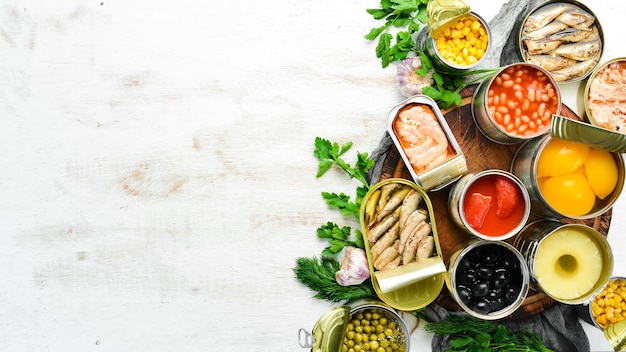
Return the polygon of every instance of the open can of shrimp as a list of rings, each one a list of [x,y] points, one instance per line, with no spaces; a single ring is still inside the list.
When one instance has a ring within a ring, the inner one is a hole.
[[[491,31],[487,22],[477,14],[473,12],[469,12],[448,20],[435,30],[431,30],[424,44],[425,49],[432,61],[434,66],[444,71],[453,72],[459,72],[468,71],[477,67],[480,63],[488,54],[491,47]]]
[[[610,130],[626,134],[626,122],[623,118],[626,108],[625,100],[626,94],[626,87],[623,83],[626,79],[626,57],[620,57],[609,60],[598,66],[591,74],[586,81],[579,87],[577,103],[579,112],[587,121],[593,125]]]
[[[372,285],[379,298],[393,308],[404,311],[410,311],[423,308],[436,299],[444,285],[446,268],[444,262],[437,232],[432,204],[426,192],[416,184],[408,180],[399,178],[391,178],[373,185],[363,199],[360,211],[360,222]]]
[[[303,348],[308,348],[312,352],[340,352],[359,346],[363,350],[376,350],[380,347],[389,347],[393,350],[405,352],[410,351],[410,336],[406,324],[398,312],[382,302],[375,301],[356,302],[353,306],[338,306],[330,309],[320,317],[310,332],[303,328],[299,329],[299,345]]]
[[[465,156],[442,113],[434,100],[427,96],[417,95],[403,101],[391,109],[388,115],[388,132],[411,176],[414,182],[421,186],[425,191],[436,191],[450,185],[468,171]]]
[[[493,75],[483,80],[479,85],[474,94],[471,109],[474,120],[478,128],[485,137],[494,142],[501,144],[516,144],[549,132],[552,114],[559,114],[561,110],[561,94],[557,84],[547,71],[536,65],[525,63],[516,63],[504,67]]]
[[[598,292],[592,297],[590,301],[579,305],[576,307],[579,315],[584,321],[600,329],[607,329],[611,324],[616,324],[626,319],[626,277],[620,277],[616,276],[610,278],[607,284]]]
[[[511,172],[519,178],[527,189],[531,199],[531,213],[539,217],[583,220],[595,218],[610,210],[622,193],[625,176],[624,161],[621,154],[605,150],[584,144],[553,137],[549,134],[527,141],[518,148],[513,157],[511,164]]]
[[[540,219],[527,225],[515,239],[513,244],[520,252],[526,261],[534,287],[555,300],[565,304],[576,305],[586,302],[604,287],[610,278],[613,268],[613,256],[609,243],[598,231],[591,227],[582,224],[570,223],[564,223],[550,219]]]
[[[590,74],[600,61],[604,48],[604,38],[602,28],[595,14],[586,6],[580,2],[574,0],[560,1],[550,0],[542,3],[530,11],[520,24],[518,36],[518,43],[519,53],[523,61],[540,66],[550,73],[558,83],[568,83],[581,81]]]

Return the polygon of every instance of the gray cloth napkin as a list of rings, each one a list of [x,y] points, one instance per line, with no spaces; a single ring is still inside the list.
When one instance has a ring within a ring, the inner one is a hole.
[[[502,320],[495,322],[504,325],[511,330],[518,332],[528,329],[540,337],[546,347],[555,351],[572,352],[585,352],[590,351],[590,346],[588,338],[579,320],[574,306],[558,303],[538,314],[523,319],[515,320]],[[443,320],[450,315],[468,315],[464,312],[450,312],[435,303],[433,303],[424,309],[423,313],[427,316],[430,321],[439,322]],[[444,336],[434,336],[432,342],[432,352],[442,352],[449,348],[449,344],[450,336],[446,335]]]

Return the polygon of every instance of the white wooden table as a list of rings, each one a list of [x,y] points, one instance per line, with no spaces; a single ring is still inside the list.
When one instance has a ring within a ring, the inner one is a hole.
[[[19,0],[0,4],[0,272],[4,281],[0,290],[0,351],[297,351],[297,328],[310,328],[331,303],[311,299],[312,291],[296,281],[292,272],[296,258],[318,256],[326,243],[315,236],[316,228],[328,221],[354,226],[358,224],[327,207],[319,192],[353,192],[357,184],[335,169],[317,180],[313,143],[316,136],[355,145],[347,158],[352,162],[356,151],[371,152],[384,134],[386,113],[403,98],[396,87],[394,68],[382,69],[374,54],[374,44],[362,37],[377,24],[364,10],[379,5],[376,0],[243,1],[239,2],[80,0],[49,1]],[[592,3],[603,25],[606,39],[605,59],[625,55],[623,33],[626,4],[617,0]],[[615,275],[625,275],[624,243],[626,200],[624,195],[615,207],[609,239],[615,254]],[[475,0],[469,5],[488,20],[500,9],[493,1]],[[610,350],[600,331],[587,325],[593,350]],[[430,336],[419,329],[413,336],[414,351],[429,349]],[[575,108],[575,87],[564,87],[565,103]]]

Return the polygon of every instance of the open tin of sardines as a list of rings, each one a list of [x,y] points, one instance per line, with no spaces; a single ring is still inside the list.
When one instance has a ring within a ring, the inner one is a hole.
[[[391,109],[388,115],[388,131],[402,159],[415,183],[421,186],[425,191],[435,191],[443,188],[457,180],[468,171],[465,157],[457,141],[435,101],[429,97],[422,95],[416,95],[405,100]]]
[[[523,61],[542,67],[551,74],[558,83],[567,83],[580,81],[587,77],[598,64],[604,49],[604,38],[602,28],[595,14],[586,5],[574,0],[560,1],[546,1],[531,10],[520,24],[518,36],[518,46],[521,57]]]
[[[302,327],[299,331],[299,345],[303,348],[309,348],[313,352],[341,352],[357,346],[363,351],[369,350],[376,351],[380,346],[384,349],[388,347],[395,351],[405,352],[410,350],[410,336],[406,324],[398,313],[383,302],[375,301],[356,302],[353,306],[338,306],[330,309],[320,317],[310,333]]]
[[[373,288],[381,300],[393,308],[405,311],[421,309],[436,299],[444,285],[446,270],[438,237],[432,204],[426,192],[416,184],[406,179],[391,178],[374,185],[363,198],[360,213],[360,221]]]

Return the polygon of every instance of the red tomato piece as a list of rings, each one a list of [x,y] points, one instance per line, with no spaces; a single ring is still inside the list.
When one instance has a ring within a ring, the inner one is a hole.
[[[505,218],[511,215],[518,204],[519,200],[519,191],[515,183],[507,178],[503,177],[498,177],[495,182],[496,192],[496,215],[501,218]]]
[[[469,225],[476,229],[482,227],[488,212],[491,206],[492,198],[491,196],[486,196],[480,193],[472,193],[470,197],[465,205],[464,210],[465,217],[468,221]]]

